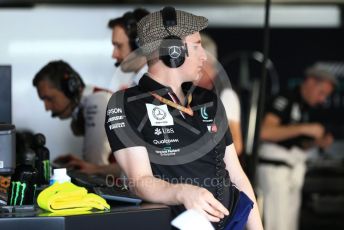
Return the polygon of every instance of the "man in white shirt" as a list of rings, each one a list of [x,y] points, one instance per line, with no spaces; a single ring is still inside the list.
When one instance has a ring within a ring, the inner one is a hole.
[[[125,73],[133,73],[130,83],[127,85],[121,85],[119,89],[122,89],[137,85],[141,77],[147,72],[146,57],[140,53],[138,49],[137,32],[136,24],[140,19],[149,14],[147,10],[140,8],[133,11],[129,11],[120,17],[112,19],[108,22],[108,26],[112,31],[112,39],[113,49],[112,58],[116,60],[115,66]],[[100,174],[117,174],[118,169],[116,164],[104,165],[98,165],[78,159],[74,159],[68,163],[68,167],[74,167],[78,168],[83,172],[91,174],[95,173]],[[110,158],[111,162],[115,161],[114,158]],[[119,77],[116,74],[115,77]],[[105,112],[105,106],[104,108],[104,114]]]
[[[52,117],[58,117],[62,119],[72,118],[71,129],[75,135],[84,137],[83,146],[83,151],[82,156],[85,161],[97,165],[106,165],[109,163],[108,159],[111,151],[108,143],[103,125],[105,117],[105,109],[108,101],[111,96],[111,92],[92,86],[86,86],[78,73],[66,62],[60,60],[58,61],[53,61],[44,66],[35,76],[33,80],[33,84],[37,89],[38,94],[41,100],[43,100],[46,110],[52,112]],[[60,160],[66,163],[72,159],[79,159],[71,154],[66,156],[61,157]]]

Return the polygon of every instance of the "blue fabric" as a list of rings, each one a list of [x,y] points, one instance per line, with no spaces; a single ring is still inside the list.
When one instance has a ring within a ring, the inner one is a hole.
[[[236,208],[232,211],[234,211],[234,215],[232,217],[228,222],[224,229],[227,230],[243,230],[246,224],[249,215],[251,210],[253,207],[253,203],[250,199],[245,193],[241,192],[240,191],[239,199]]]

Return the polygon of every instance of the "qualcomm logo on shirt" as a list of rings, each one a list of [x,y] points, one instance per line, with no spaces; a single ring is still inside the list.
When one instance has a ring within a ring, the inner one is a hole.
[[[153,142],[155,144],[163,144],[178,143],[179,141],[179,139],[166,139],[158,140],[154,139]]]
[[[173,134],[174,132],[173,128],[155,128],[154,133],[154,134],[158,136],[162,134]]]

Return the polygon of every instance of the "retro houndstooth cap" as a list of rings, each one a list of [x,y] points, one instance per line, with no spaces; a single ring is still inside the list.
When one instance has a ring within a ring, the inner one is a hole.
[[[187,12],[179,10],[175,10],[176,20],[176,25],[168,26],[167,28],[164,26],[162,12],[165,8],[163,10],[151,13],[140,20],[137,25],[138,35],[140,47],[143,49],[143,53],[147,55],[158,49],[162,40],[166,37],[170,35],[178,36],[182,39],[189,35],[202,30],[208,26],[208,19],[202,16],[197,16]],[[167,7],[167,8],[175,9],[171,7]],[[170,33],[169,35],[168,30]]]

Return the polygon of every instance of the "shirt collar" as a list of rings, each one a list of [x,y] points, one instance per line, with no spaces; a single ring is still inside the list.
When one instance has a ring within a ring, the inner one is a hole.
[[[156,91],[164,89],[166,89],[166,93],[169,92],[173,93],[172,89],[170,87],[166,86],[163,85],[151,78],[148,73],[145,73],[140,80],[138,85],[145,91]],[[185,94],[189,91],[191,87],[195,87],[194,86],[191,82],[186,82],[182,84],[182,89]]]
[[[144,91],[149,92],[158,91],[159,95],[165,94],[168,92],[172,92],[172,89],[169,87],[163,85],[159,83],[153,79],[147,74],[147,73],[143,75],[139,82],[139,87]],[[160,92],[162,91],[163,93],[161,94]]]
[[[133,76],[131,85],[133,86],[138,85],[141,78],[148,70],[148,66],[146,65],[144,65],[137,73],[136,72],[134,76]]]

